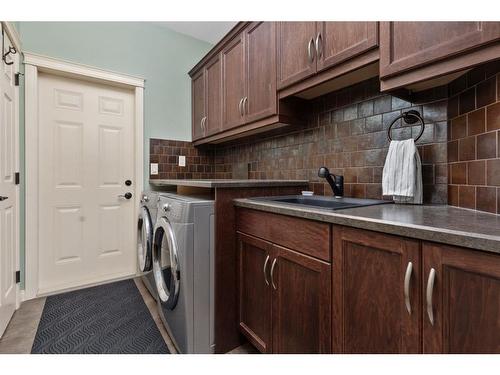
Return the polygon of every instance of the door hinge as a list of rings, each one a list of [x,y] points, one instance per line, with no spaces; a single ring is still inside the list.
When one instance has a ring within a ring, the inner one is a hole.
[[[17,172],[15,174],[15,184],[18,185],[20,184],[20,174],[21,173]]]
[[[20,76],[25,74],[19,72],[17,73],[15,73],[14,82],[15,86],[19,86],[20,82]]]
[[[15,276],[15,280],[16,284],[19,283],[20,283],[20,271],[16,271]]]

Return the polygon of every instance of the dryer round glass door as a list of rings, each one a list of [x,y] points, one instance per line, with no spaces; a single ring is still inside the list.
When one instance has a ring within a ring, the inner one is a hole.
[[[141,207],[139,214],[138,225],[138,242],[137,246],[138,252],[138,260],[140,272],[147,272],[151,270],[152,266],[153,235],[153,225],[151,217],[149,211],[146,207]]]
[[[157,222],[154,236],[153,255],[153,273],[158,292],[159,301],[162,307],[173,310],[177,303],[180,287],[180,274],[177,245],[174,233],[170,224],[165,217],[161,217]]]

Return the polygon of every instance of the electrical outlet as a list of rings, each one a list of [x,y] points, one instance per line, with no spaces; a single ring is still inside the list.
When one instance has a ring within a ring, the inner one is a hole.
[[[158,175],[158,163],[151,163],[150,166],[150,174],[153,175]]]
[[[178,165],[182,167],[185,167],[186,165],[186,157],[181,155],[180,154],[179,159]]]

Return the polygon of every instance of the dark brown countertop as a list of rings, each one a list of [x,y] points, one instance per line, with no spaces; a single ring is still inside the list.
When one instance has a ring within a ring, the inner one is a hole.
[[[246,187],[261,187],[284,186],[282,187],[291,186],[302,186],[306,187],[308,184],[308,180],[269,180],[247,179],[201,179],[197,180],[187,179],[150,179],[150,184],[157,187],[166,186],[183,186],[207,188],[215,188],[219,187],[223,188]]]
[[[302,207],[291,204],[256,200],[251,199],[235,199],[235,205],[237,206],[331,223],[424,240],[477,249],[500,254],[500,215],[490,214],[444,205],[428,205],[418,206],[389,204],[347,209],[334,211],[307,207]]]

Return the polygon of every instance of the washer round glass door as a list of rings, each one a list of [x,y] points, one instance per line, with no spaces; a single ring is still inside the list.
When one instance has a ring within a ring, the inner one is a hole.
[[[138,225],[138,242],[137,246],[138,250],[138,260],[140,272],[147,272],[151,270],[152,266],[153,230],[153,225],[151,217],[148,208],[143,206],[140,210],[139,214]]]
[[[157,223],[154,236],[153,255],[153,273],[158,292],[159,301],[163,307],[173,310],[177,303],[180,287],[180,273],[178,257],[178,251],[174,233],[170,224],[165,217],[161,217]]]

